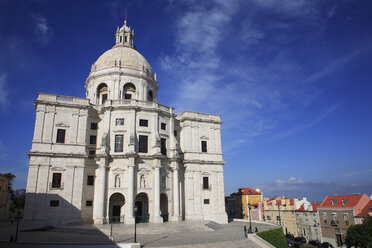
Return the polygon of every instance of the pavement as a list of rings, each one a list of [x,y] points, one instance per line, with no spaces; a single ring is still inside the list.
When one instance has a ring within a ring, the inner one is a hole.
[[[252,248],[258,246],[253,242],[245,238],[243,230],[244,225],[249,226],[249,223],[233,222],[223,225],[221,230],[213,230],[206,226],[207,221],[181,221],[183,222],[149,223],[141,223],[137,224],[137,242],[141,242],[141,247],[159,247],[166,248],[175,247],[179,248],[204,247],[212,247],[221,248],[229,247],[234,248],[247,247]],[[85,225],[61,227],[35,231],[18,232],[18,243],[9,243],[9,237],[15,233],[15,224],[12,225],[8,222],[0,222],[0,248],[11,247],[21,247],[30,248],[39,247],[43,248],[52,247],[56,247],[60,248],[67,247],[94,247],[101,248],[105,247],[116,248],[121,243],[132,243],[134,234],[134,225],[122,224],[112,224],[112,231],[115,244],[109,244],[109,240],[111,225]],[[257,227],[259,231],[275,228],[275,226],[264,224],[252,223],[253,231]]]

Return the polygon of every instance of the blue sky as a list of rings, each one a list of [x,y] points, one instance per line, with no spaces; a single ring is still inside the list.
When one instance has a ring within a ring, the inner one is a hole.
[[[135,47],[149,61],[157,75],[160,88],[158,102],[175,107],[177,112],[187,110],[220,114],[223,121],[222,137],[225,166],[225,193],[229,194],[241,187],[262,187],[265,196],[284,195],[291,197],[307,196],[310,200],[321,201],[326,195],[360,193],[372,194],[372,42],[372,2],[343,0],[303,0],[169,1],[42,1],[0,0],[0,110],[1,114],[0,145],[0,173],[12,172],[16,175],[15,188],[26,188],[28,158],[26,152],[30,149],[34,126],[35,112],[33,104],[38,92],[85,97],[84,83],[95,60],[113,45],[115,28],[122,25],[125,9],[128,14],[128,24],[135,29]]]

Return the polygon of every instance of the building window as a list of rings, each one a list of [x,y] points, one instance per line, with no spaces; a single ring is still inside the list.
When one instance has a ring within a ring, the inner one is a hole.
[[[102,102],[100,103],[104,104],[108,97],[108,94],[102,94]]]
[[[332,220],[337,221],[337,214],[336,213],[332,213]]]
[[[92,201],[90,200],[91,201],[86,201],[86,206],[92,206]]]
[[[207,177],[203,177],[203,189],[209,189],[209,178]]]
[[[346,200],[342,200],[342,205],[346,205],[346,204],[348,201],[348,199],[344,199]]]
[[[174,130],[174,136],[177,137],[177,130]]]
[[[349,223],[349,219],[348,214],[344,214],[344,220],[346,225],[347,225],[351,224]]]
[[[254,200],[254,196],[250,197],[253,199],[251,200]]]
[[[332,200],[331,203],[333,206],[339,201],[337,200]]]
[[[139,122],[139,126],[148,127],[148,120],[142,119],[140,119]]]
[[[207,152],[207,141],[201,141],[202,152]]]
[[[120,126],[124,125],[124,119],[122,118],[117,118],[115,124],[116,126]]]
[[[148,136],[140,135],[139,136],[139,152],[143,153],[147,153],[148,151]]]
[[[97,123],[91,123],[91,130],[97,130],[97,125],[98,127]]]
[[[95,155],[96,154],[96,150],[89,150],[89,155]]]
[[[52,184],[52,188],[61,188],[61,179],[62,173],[53,173]]]
[[[123,152],[123,135],[115,135],[115,150],[113,151],[118,152]]]
[[[324,211],[322,214],[324,223],[327,224],[327,215]]]
[[[50,207],[58,207],[59,205],[59,200],[51,200],[50,203]]]
[[[96,135],[90,135],[90,144],[96,144]]]
[[[126,93],[124,95],[124,99],[131,99],[131,96],[133,95]]]
[[[87,178],[87,185],[94,185],[94,176],[88,175]]]
[[[161,123],[161,128],[162,130],[166,130],[166,123]]]
[[[65,143],[65,136],[66,130],[64,129],[57,129],[57,136],[56,143]]]
[[[210,203],[209,199],[204,199],[204,204],[209,204]]]
[[[166,139],[162,138],[161,139],[161,154],[163,155],[167,155],[166,143]]]

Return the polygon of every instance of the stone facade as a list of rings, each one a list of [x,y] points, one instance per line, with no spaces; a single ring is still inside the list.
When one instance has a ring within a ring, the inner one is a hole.
[[[281,197],[275,197],[270,199],[266,199],[263,203],[264,215],[263,217],[264,221],[274,223],[283,226],[283,230],[285,234],[289,233],[295,235],[293,236],[298,236],[297,229],[296,208],[298,198],[290,199],[283,196]]]
[[[304,204],[300,206],[300,207],[296,212],[297,221],[298,233],[299,236],[304,237],[309,241],[312,240],[316,240],[321,241],[321,230],[317,211],[316,210],[316,206],[320,204],[312,204],[306,206],[305,204]]]
[[[188,220],[212,220],[222,223],[227,223],[224,201],[223,161],[221,147],[221,118],[217,115],[192,112],[174,113],[174,109],[157,102],[158,87],[156,75],[147,61],[133,46],[134,32],[125,24],[116,30],[116,45],[99,57],[93,65],[85,84],[86,98],[70,97],[39,93],[36,102],[36,116],[34,136],[31,149],[28,153],[30,159],[25,211],[24,218],[26,222],[42,225],[60,225],[72,223],[88,223],[103,224],[112,220],[132,224],[136,215],[138,221],[153,222]]]
[[[9,181],[4,175],[0,174],[0,220],[5,220],[9,218],[9,211],[10,203],[8,187]]]

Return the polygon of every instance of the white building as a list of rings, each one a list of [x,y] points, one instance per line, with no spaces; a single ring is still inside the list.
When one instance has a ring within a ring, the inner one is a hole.
[[[134,223],[134,206],[138,207],[137,216],[138,221],[160,222],[168,220],[177,221],[184,219],[189,220],[212,220],[222,223],[227,223],[224,201],[224,184],[220,129],[221,121],[218,115],[190,112],[175,114],[173,108],[157,103],[157,97],[159,88],[156,78],[149,63],[133,46],[134,33],[125,23],[116,33],[116,44],[96,60],[85,83],[86,98],[72,97],[39,93],[36,102],[36,116],[34,136],[31,149],[28,154],[30,158],[24,223],[41,226],[46,225],[61,225],[73,223],[106,223],[111,219],[126,223]]]

